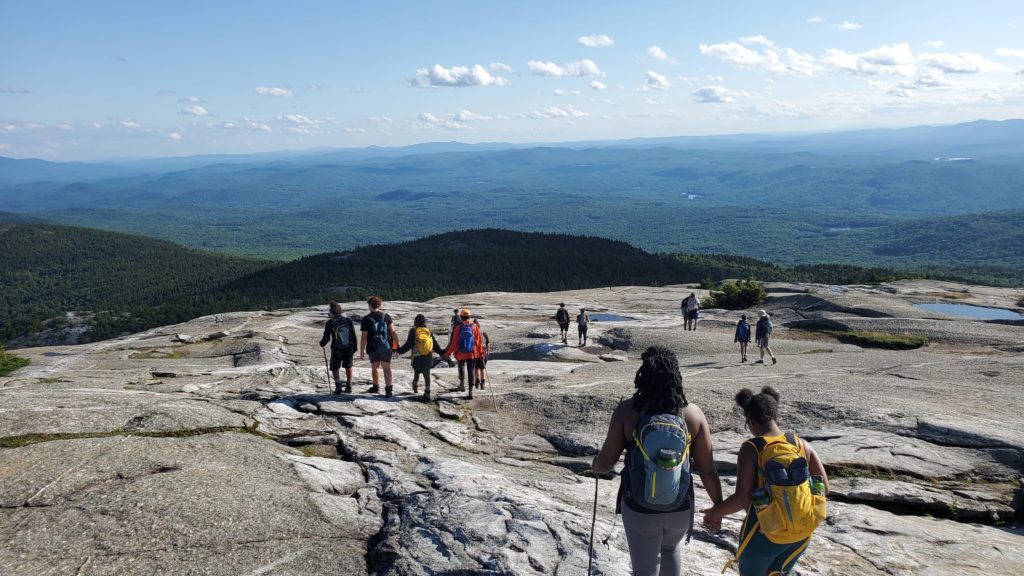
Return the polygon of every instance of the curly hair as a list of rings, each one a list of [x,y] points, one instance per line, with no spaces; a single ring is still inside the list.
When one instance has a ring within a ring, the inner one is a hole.
[[[767,425],[778,418],[778,404],[780,397],[779,393],[771,386],[764,386],[760,394],[754,394],[749,388],[743,388],[737,393],[735,398],[736,404],[742,408],[746,417],[763,426]]]
[[[688,403],[685,396],[677,358],[674,352],[662,346],[651,346],[641,354],[642,363],[636,374],[634,382],[636,390],[633,396],[633,408],[641,413],[670,413],[680,415]]]

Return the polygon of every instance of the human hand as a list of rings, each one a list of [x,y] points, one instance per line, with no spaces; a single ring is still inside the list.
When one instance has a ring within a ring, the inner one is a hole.
[[[716,512],[715,507],[711,507],[701,511],[704,515],[702,523],[709,531],[716,532],[721,530],[722,517]]]
[[[365,359],[365,354],[364,352],[360,352],[359,355],[359,360],[361,360],[361,361]]]

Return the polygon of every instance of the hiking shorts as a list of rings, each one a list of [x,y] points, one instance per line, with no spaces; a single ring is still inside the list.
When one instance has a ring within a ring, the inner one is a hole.
[[[368,353],[370,363],[390,363],[392,356],[392,351],[382,347]]]
[[[769,344],[769,339],[768,337],[764,337],[762,338],[758,338],[756,342],[757,346],[760,348],[768,348]]]
[[[488,356],[489,355],[485,354],[484,355],[478,358],[477,357],[477,361],[476,368],[479,369],[485,368],[486,366]]]
[[[698,319],[699,315],[699,311],[697,310],[690,310],[692,311],[688,311],[684,314],[686,319],[694,320]]]
[[[567,331],[570,325],[569,323],[558,323],[559,326],[561,331]]]
[[[738,568],[740,576],[762,576],[771,572],[776,571],[787,574],[792,570],[810,542],[810,538],[792,544],[777,544],[770,542],[748,517],[744,524],[740,534],[740,543],[745,540],[750,531],[755,531],[747,545],[743,550],[738,562]]]
[[[334,371],[340,368],[351,368],[353,365],[353,361],[354,351],[351,349],[333,349],[332,347],[330,361],[330,370]]]
[[[433,365],[433,360],[431,356],[417,356],[412,359],[412,367],[415,376],[421,374],[428,378],[429,378],[431,369]]]

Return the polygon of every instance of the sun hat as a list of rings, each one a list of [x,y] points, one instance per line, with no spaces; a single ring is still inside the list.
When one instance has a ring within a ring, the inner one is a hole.
[[[471,311],[467,308],[462,308],[459,314],[462,317],[467,317],[471,316]]]
[[[760,317],[764,317],[768,316],[767,312],[765,310],[761,309],[760,311],[759,309],[759,315]]]

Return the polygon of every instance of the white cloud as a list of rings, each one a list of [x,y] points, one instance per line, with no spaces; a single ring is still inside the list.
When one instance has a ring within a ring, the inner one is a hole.
[[[189,97],[177,99],[179,103],[201,103],[202,101],[199,97],[193,96],[189,96]]]
[[[172,132],[168,134],[168,138],[175,141],[181,141],[183,137],[181,133],[177,132]]]
[[[281,97],[289,97],[293,96],[293,92],[289,89],[281,87],[268,87],[260,86],[255,88],[256,93],[264,96]]]
[[[649,105],[658,105],[662,104],[662,102],[649,98],[645,100],[645,103]]]
[[[735,101],[735,96],[738,94],[722,86],[714,85],[709,85],[695,90],[691,93],[695,98],[698,103],[727,103]]]
[[[1000,48],[995,50],[995,54],[999,56],[1020,58],[1024,59],[1024,49],[1018,49]]]
[[[70,131],[74,130],[74,128],[70,123],[64,122],[60,122],[55,125],[57,129],[65,131]]]
[[[509,65],[499,62],[495,62],[490,64],[489,65],[489,69],[495,72],[509,74],[513,72],[513,69]]]
[[[815,62],[814,57],[808,54],[802,54],[791,48],[778,46],[763,36],[742,37],[739,42],[730,42],[710,45],[700,44],[699,49],[702,54],[715,57],[740,67],[759,69],[765,72],[780,75],[811,77],[821,68]]]
[[[601,72],[597,65],[591,60],[585,59],[579,61],[568,63],[562,66],[552,62],[532,61],[528,62],[528,68],[532,74],[542,76],[563,77],[586,76],[599,76]]]
[[[564,108],[552,106],[542,111],[535,111],[530,113],[529,117],[536,119],[578,118],[591,116],[589,114],[571,106]]]
[[[935,40],[933,41],[924,42],[923,45],[930,48],[937,49],[944,47],[944,41],[940,40]]]
[[[418,118],[419,121],[433,124],[441,121],[440,118],[429,112],[424,112],[419,115]]]
[[[721,83],[724,81],[724,77],[719,75],[707,75],[707,79],[713,82],[717,83]]]
[[[1020,76],[1024,76],[1024,68],[1018,70],[1015,75]]]
[[[844,31],[851,31],[860,29],[863,27],[858,23],[846,21],[841,22],[841,23],[834,25],[834,27]]]
[[[671,84],[667,78],[667,77],[652,70],[647,70],[645,77],[645,84],[643,88],[653,90],[668,90],[671,86]]]
[[[813,17],[807,18],[807,23],[818,24],[824,22],[823,18],[819,16],[815,16]]]
[[[347,127],[343,129],[345,133],[364,133],[367,131],[363,128],[359,128]]]
[[[915,57],[908,43],[903,43],[892,45],[884,45],[878,48],[859,53],[848,53],[839,49],[828,49],[822,61],[833,69],[853,75],[874,75],[883,74],[911,76],[916,72]]]
[[[923,65],[937,69],[947,73],[973,74],[977,73],[1002,70],[1003,68],[1000,64],[987,60],[981,54],[963,53],[923,53],[918,56],[919,60]]]
[[[593,90],[595,90],[599,91],[607,89],[607,85],[599,81],[595,80],[593,80],[590,85]]]
[[[205,116],[210,113],[202,106],[198,105],[194,105],[185,108],[179,111],[180,114],[183,114],[197,116]]]
[[[436,63],[433,67],[418,69],[415,77],[409,80],[412,85],[422,87],[459,87],[482,86],[502,86],[508,84],[504,78],[490,74],[483,66],[476,64],[471,67],[455,66],[448,69]]]
[[[311,126],[316,124],[316,122],[308,117],[303,115],[297,114],[287,114],[280,118],[281,119],[294,124],[304,126]]]
[[[654,59],[663,61],[667,59],[668,57],[667,53],[662,49],[655,45],[651,45],[647,50],[648,56]]]
[[[578,43],[583,46],[592,48],[613,46],[614,40],[609,36],[605,34],[592,34],[594,35],[580,36],[577,40]]]
[[[266,121],[247,117],[243,117],[242,121],[227,121],[219,123],[206,123],[207,128],[230,130],[249,130],[269,132],[273,130]]]
[[[454,119],[460,122],[487,121],[491,119],[491,117],[475,113],[467,109],[463,109],[454,115]]]
[[[140,128],[141,124],[135,121],[129,120],[121,120],[116,123],[121,127],[132,129]]]
[[[552,93],[553,96],[572,96],[579,95],[582,93],[578,90],[571,90],[555,89]]]

